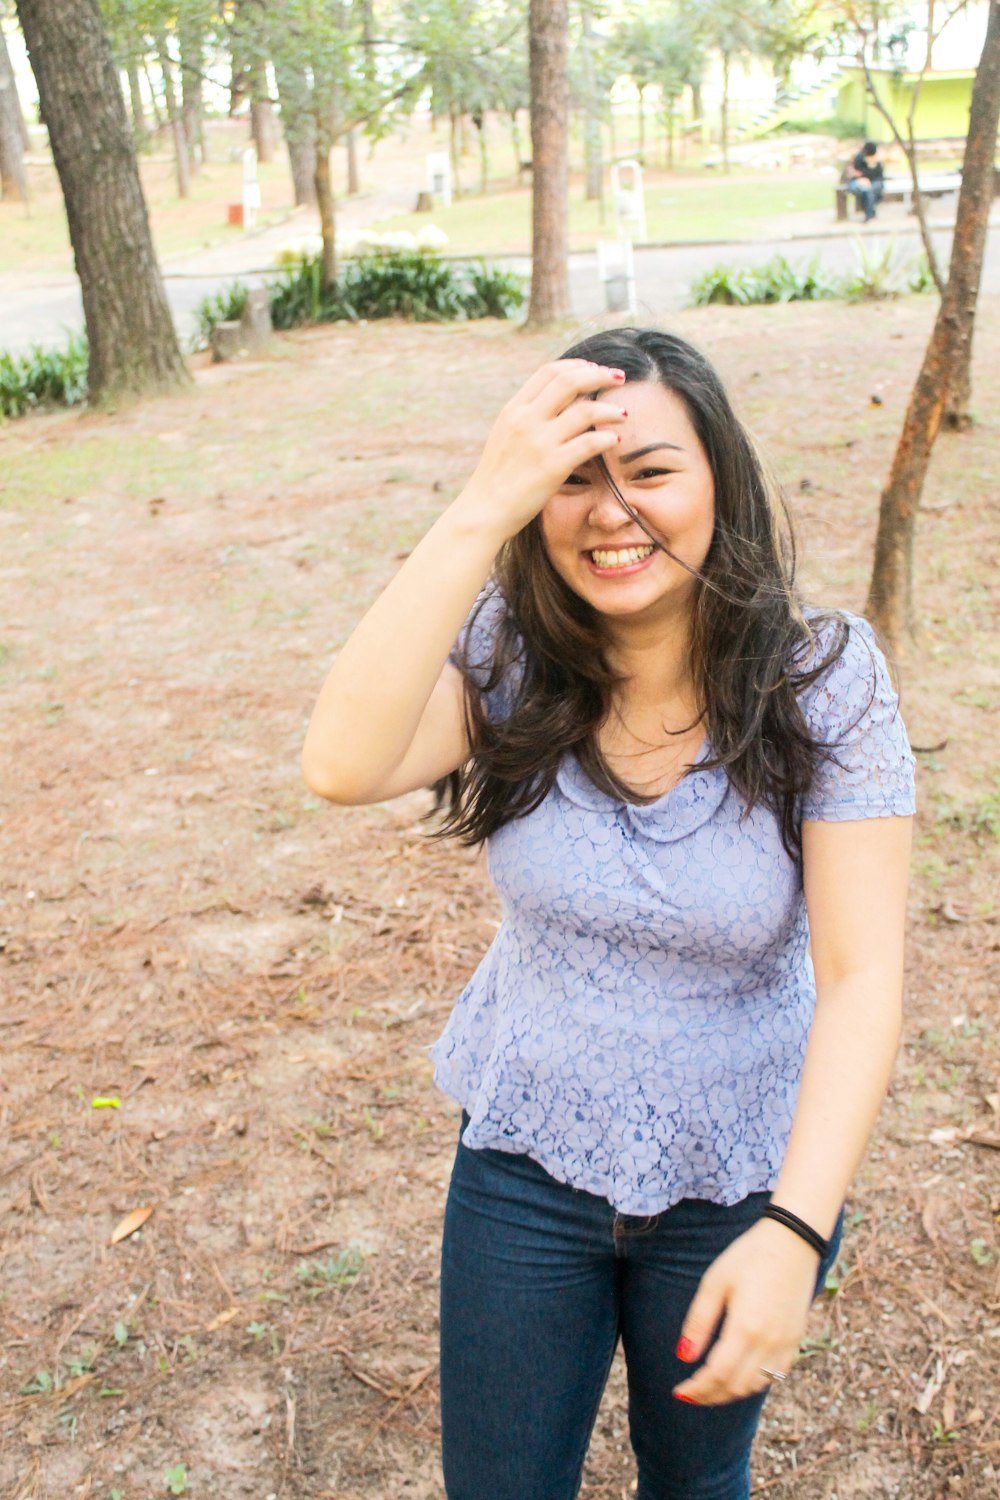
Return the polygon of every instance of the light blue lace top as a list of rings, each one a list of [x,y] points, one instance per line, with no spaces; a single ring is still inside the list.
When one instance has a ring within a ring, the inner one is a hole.
[[[649,1216],[688,1196],[728,1205],[774,1185],[785,1153],[815,999],[800,865],[785,853],[775,815],[759,805],[748,815],[722,769],[694,770],[664,797],[646,806],[623,804],[598,791],[574,758],[566,757],[550,794],[530,816],[504,825],[488,842],[488,868],[502,903],[502,925],[432,1050],[437,1084],[469,1112],[465,1146],[529,1154],[556,1179],[604,1197],[623,1213]],[[800,699],[810,726],[827,743],[838,742],[837,764],[823,764],[801,811],[805,819],[849,820],[907,814],[914,810],[913,759],[886,666],[867,621],[851,615],[845,653]],[[477,621],[471,657],[483,661],[500,604],[492,599]],[[489,713],[502,716],[507,706],[503,688],[489,695]]]

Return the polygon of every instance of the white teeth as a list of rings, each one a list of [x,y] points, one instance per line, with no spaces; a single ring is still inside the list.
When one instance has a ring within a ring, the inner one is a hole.
[[[632,565],[649,556],[654,549],[651,545],[647,545],[614,550],[592,549],[591,555],[596,566],[603,568],[623,567]]]

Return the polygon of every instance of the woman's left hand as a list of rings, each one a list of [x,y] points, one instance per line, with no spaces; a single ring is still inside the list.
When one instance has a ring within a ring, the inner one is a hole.
[[[795,1361],[813,1297],[818,1268],[817,1252],[785,1226],[763,1218],[728,1247],[705,1271],[682,1327],[678,1356],[690,1363],[700,1360],[722,1318],[722,1328],[704,1363],[692,1376],[675,1387],[672,1395],[698,1404],[719,1405],[763,1391],[772,1383],[764,1369],[788,1374]]]

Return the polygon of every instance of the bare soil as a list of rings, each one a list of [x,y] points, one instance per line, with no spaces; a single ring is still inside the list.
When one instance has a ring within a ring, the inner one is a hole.
[[[432,1087],[427,1049],[495,930],[498,909],[479,860],[426,836],[426,794],[362,810],[336,811],[312,798],[299,779],[298,745],[326,663],[364,607],[467,474],[497,406],[561,343],[489,325],[468,329],[377,325],[287,335],[257,361],[198,369],[191,392],[112,414],[41,415],[0,430],[2,809],[0,1021],[4,1075],[0,1180],[0,1493],[12,1500],[181,1495],[264,1500],[431,1500],[439,1495],[436,1335],[437,1242],[458,1111]],[[1000,1495],[998,916],[998,475],[1000,310],[984,306],[977,335],[981,425],[938,442],[918,540],[919,636],[901,663],[904,711],[920,764],[920,820],[913,882],[905,1044],[875,1142],[855,1185],[836,1283],[815,1310],[801,1364],[769,1404],[756,1455],[756,1493],[797,1500]],[[784,473],[803,542],[802,579],[811,598],[862,607],[880,487],[934,311],[928,299],[861,309],[830,305],[689,312],[673,322],[712,352]],[[633,1492],[620,1361],[599,1416],[582,1493],[590,1500],[619,1500]],[[140,1207],[153,1209],[141,1230],[111,1244],[118,1221]]]

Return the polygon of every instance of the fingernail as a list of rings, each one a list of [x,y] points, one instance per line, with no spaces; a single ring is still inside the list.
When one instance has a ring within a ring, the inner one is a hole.
[[[625,372],[618,370],[612,370],[612,377],[617,381],[623,381],[626,379]]]
[[[688,1404],[698,1405],[699,1403],[692,1398],[686,1395],[674,1392],[674,1398],[681,1402]]]
[[[681,1361],[688,1362],[692,1362],[696,1357],[696,1347],[693,1341],[689,1337],[682,1336],[679,1340],[676,1349],[676,1355]]]
[[[628,417],[628,410],[622,407],[621,412],[622,417]]]
[[[616,435],[616,440],[619,445],[622,441],[622,437],[620,433]]]

